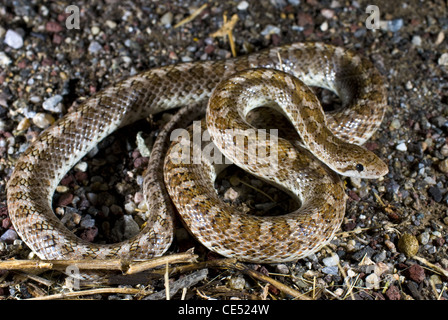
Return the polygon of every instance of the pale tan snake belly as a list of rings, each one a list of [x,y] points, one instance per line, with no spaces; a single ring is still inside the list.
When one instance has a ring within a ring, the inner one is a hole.
[[[277,106],[296,127],[306,151],[295,142],[279,139],[278,154],[279,166],[275,173],[269,163],[258,163],[255,169],[237,158],[230,159],[236,164],[286,190],[302,202],[301,208],[296,212],[277,217],[253,217],[233,212],[230,206],[223,206],[212,187],[219,166],[203,161],[199,164],[175,164],[172,160],[173,151],[166,157],[164,172],[166,185],[171,197],[188,229],[201,243],[220,254],[248,261],[265,262],[289,261],[303,257],[317,250],[331,239],[340,225],[344,214],[346,197],[339,177],[330,168],[344,175],[374,178],[387,174],[387,166],[372,153],[350,143],[362,144],[375,132],[383,119],[386,103],[386,95],[382,78],[369,61],[341,48],[317,43],[297,43],[262,51],[235,59],[180,64],[152,69],[114,84],[92,97],[41,134],[19,159],[7,187],[8,211],[15,229],[28,246],[42,259],[124,258],[141,259],[162,255],[170,246],[173,236],[173,214],[167,197],[153,176],[146,176],[143,191],[148,202],[148,221],[139,234],[123,242],[111,244],[93,244],[79,238],[69,231],[54,214],[51,205],[54,190],[67,171],[101,140],[117,129],[152,114],[183,106],[194,105],[193,109],[206,104],[214,89],[214,98],[207,110],[207,126],[202,121],[202,129],[209,129],[213,139],[222,152],[227,155],[218,133],[225,131],[226,126],[244,125],[248,109],[256,107],[252,90],[237,89],[236,82],[246,87],[261,77],[269,89],[255,95],[256,99]],[[321,87],[334,91],[342,100],[343,108],[324,115],[313,95],[295,78],[286,74],[294,75],[308,85]],[[249,71],[244,75],[252,80],[244,81],[242,72],[228,82],[218,83],[234,74],[250,68],[267,68],[286,71],[286,73],[263,69]],[[285,103],[271,103],[281,87],[287,91],[280,95]],[[289,103],[306,105],[300,111],[290,108]],[[236,107],[236,102],[248,102],[244,107]],[[230,120],[229,115],[235,115],[238,120]],[[160,150],[156,148],[156,156],[161,158]]]

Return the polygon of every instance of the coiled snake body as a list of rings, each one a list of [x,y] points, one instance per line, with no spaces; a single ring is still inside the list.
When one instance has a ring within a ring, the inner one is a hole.
[[[189,106],[189,111],[177,115],[177,120],[199,110],[203,112],[203,107],[210,97],[206,120],[202,121],[202,129],[208,129],[217,147],[236,164],[286,190],[302,202],[299,210],[283,216],[269,217],[257,217],[233,212],[232,207],[222,203],[213,187],[213,181],[221,167],[204,160],[199,164],[174,163],[176,141],[165,158],[164,177],[168,192],[187,227],[196,238],[207,247],[223,255],[254,262],[275,262],[295,260],[316,251],[331,239],[341,223],[344,214],[346,197],[339,177],[333,170],[343,175],[373,178],[387,174],[387,166],[372,153],[356,145],[364,143],[378,128],[385,113],[386,97],[382,78],[369,61],[341,48],[317,43],[295,43],[228,60],[185,63],[152,69],[114,84],[87,100],[73,112],[63,117],[39,136],[19,159],[7,187],[7,196],[9,213],[15,229],[28,246],[42,259],[124,258],[139,259],[163,255],[170,245],[173,235],[173,215],[169,200],[158,180],[161,176],[160,172],[148,170],[143,190],[148,203],[148,222],[139,234],[123,242],[111,244],[92,244],[77,237],[67,229],[53,213],[51,203],[54,190],[67,171],[101,140],[118,128],[152,114],[178,107]],[[232,138],[220,135],[225,129],[240,126],[250,128],[245,118],[248,112],[261,104],[267,104],[280,110],[297,129],[302,143],[278,138],[278,168],[274,171],[270,163],[262,161],[252,166],[244,161],[251,155],[247,148],[242,148],[243,159],[233,156],[237,147],[232,144]],[[343,108],[324,115],[318,100],[298,78],[308,85],[324,87],[337,93],[342,100]],[[152,151],[150,168],[162,162],[164,150],[157,145]]]

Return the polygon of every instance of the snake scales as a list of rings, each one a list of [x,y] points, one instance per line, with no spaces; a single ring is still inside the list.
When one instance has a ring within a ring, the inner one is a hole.
[[[206,120],[201,123],[202,129],[208,129],[218,148],[225,154],[231,138],[217,136],[226,129],[236,125],[247,126],[246,115],[250,110],[264,103],[279,109],[296,126],[302,142],[291,142],[278,138],[278,170],[273,171],[269,163],[263,162],[251,167],[244,159],[230,158],[250,172],[272,182],[302,202],[297,212],[275,217],[259,217],[233,212],[231,207],[220,200],[213,188],[213,180],[222,168],[205,160],[198,164],[175,164],[173,158],[178,141],[172,145],[164,164],[164,176],[167,189],[189,231],[205,246],[223,255],[256,262],[272,262],[289,261],[303,257],[317,250],[330,240],[340,225],[344,214],[346,197],[341,180],[333,170],[345,175],[373,178],[387,174],[387,166],[372,153],[358,146],[366,141],[376,130],[383,119],[386,103],[386,95],[382,78],[369,61],[353,53],[334,46],[315,43],[296,43],[265,50],[235,59],[177,64],[152,69],[114,84],[93,96],[42,133],[19,158],[7,187],[7,195],[9,214],[15,229],[28,246],[42,259],[128,258],[140,259],[163,255],[170,245],[173,237],[173,212],[169,198],[160,183],[162,172],[150,169],[160,164],[165,150],[157,144],[153,150],[143,190],[148,203],[148,221],[139,234],[123,242],[111,244],[93,244],[78,238],[65,227],[53,212],[51,204],[54,190],[67,171],[101,140],[118,128],[150,115],[178,107],[187,106],[168,124],[163,133],[165,140],[171,129],[194,113],[205,111],[203,106],[212,95],[214,100],[209,103]],[[319,103],[310,90],[294,77],[300,78],[307,85],[323,87],[338,94],[344,107],[324,115]],[[304,106],[298,110],[293,107],[294,102]],[[234,104],[241,102],[245,105],[238,110]],[[242,152],[248,158],[250,151],[243,148]],[[328,165],[323,165],[316,157]]]

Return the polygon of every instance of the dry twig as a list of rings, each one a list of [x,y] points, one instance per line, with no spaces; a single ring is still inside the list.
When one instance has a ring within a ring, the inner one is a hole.
[[[193,20],[206,8],[208,4],[203,4],[201,7],[196,10],[188,17],[182,20],[173,27],[176,28],[177,28]]]
[[[227,22],[227,16],[225,15],[223,16],[224,22],[223,26],[217,31],[209,35],[212,37],[223,37],[228,36],[230,44],[233,57],[236,57],[236,50],[234,41],[233,36],[233,30],[238,20],[238,15],[234,14],[229,22],[228,20]]]

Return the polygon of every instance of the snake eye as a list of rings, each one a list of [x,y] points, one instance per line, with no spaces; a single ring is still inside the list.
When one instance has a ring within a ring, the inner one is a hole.
[[[364,166],[361,164],[357,164],[356,167],[356,169],[358,172],[362,172],[364,170]]]

